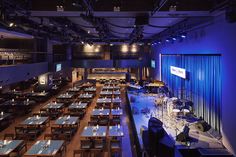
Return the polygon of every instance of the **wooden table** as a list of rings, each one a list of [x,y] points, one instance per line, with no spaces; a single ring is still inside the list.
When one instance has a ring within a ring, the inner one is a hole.
[[[120,95],[121,94],[120,90],[114,90],[113,93],[115,95]]]
[[[74,103],[72,103],[68,108],[68,110],[77,110],[86,109],[88,105],[88,103],[86,103],[82,102],[84,103],[78,102]]]
[[[87,87],[89,88],[85,88],[84,91],[87,92],[96,92],[96,87]]]
[[[94,94],[91,94],[88,93],[84,94],[80,94],[79,97],[81,99],[92,99],[94,96]]]
[[[77,125],[79,122],[79,117],[69,116],[65,116],[63,117],[59,117],[55,122],[56,125],[62,126],[67,125],[68,126],[73,125]]]
[[[109,116],[110,112],[110,109],[93,109],[92,114],[90,115],[95,116]]]
[[[93,138],[96,137],[106,137],[107,133],[107,126],[85,126],[81,135],[81,137]]]
[[[23,144],[24,146],[24,141],[22,140],[0,140],[0,157],[2,157],[11,156],[9,155],[13,152],[17,152],[15,151],[22,146]]]
[[[111,101],[112,103],[111,98],[98,98],[97,101],[97,103],[111,103]]]
[[[0,115],[0,132],[3,128],[4,129],[8,126],[9,126],[10,123],[12,119],[11,120],[12,116],[11,118],[12,114],[8,113],[1,112]]]
[[[63,103],[59,103],[55,102],[56,103],[49,103],[42,108],[49,109],[49,110],[52,109],[62,109],[64,105]]]
[[[108,136],[111,137],[123,137],[124,135],[123,127],[118,125],[116,126],[109,126],[108,132]]]
[[[69,87],[68,92],[79,92],[80,90],[80,88],[78,87],[72,87],[74,88],[70,88]]]
[[[114,116],[119,116],[123,115],[123,110],[121,109],[111,109],[111,115]]]
[[[121,98],[117,97],[112,99],[112,103],[121,103],[122,102]]]
[[[102,90],[113,90],[115,88],[112,86],[104,86],[103,85]]]
[[[62,153],[63,149],[65,152],[65,148],[64,141],[62,140],[40,140],[38,141],[26,152],[24,156],[40,156],[40,157],[42,156],[53,157],[60,153]]]
[[[29,117],[21,123],[21,125],[32,126],[37,126],[44,125],[48,122],[49,118],[47,117],[42,117],[36,116],[34,117]]]
[[[104,90],[100,92],[101,97],[103,95],[112,95],[114,93],[111,91],[105,90],[104,92]]]

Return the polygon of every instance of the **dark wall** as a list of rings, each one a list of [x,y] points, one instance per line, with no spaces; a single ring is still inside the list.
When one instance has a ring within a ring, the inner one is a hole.
[[[42,62],[44,63],[26,64],[22,64],[14,66],[12,66],[0,67],[0,85],[7,85],[18,82],[26,80],[37,76],[48,72],[48,63],[46,62]]]
[[[53,61],[56,62],[65,61],[66,59],[67,45],[63,44],[61,45],[53,45]]]
[[[0,48],[15,49],[22,49],[33,50],[34,48],[34,44],[33,40],[29,39],[2,39],[4,40],[0,40]]]
[[[84,47],[84,45],[74,45],[72,48],[73,59],[104,59],[105,55],[105,52],[109,52],[109,47],[107,46],[101,45],[101,46],[98,50],[100,51],[96,51],[96,45],[93,46],[95,47],[90,49],[90,48],[85,50]]]

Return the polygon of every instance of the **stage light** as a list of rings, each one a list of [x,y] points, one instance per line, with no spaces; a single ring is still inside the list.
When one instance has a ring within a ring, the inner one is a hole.
[[[164,41],[169,42],[170,42],[170,40],[168,38]]]
[[[172,36],[172,40],[175,41],[178,39],[174,36]]]
[[[85,42],[81,41],[82,44],[85,44],[83,43]]]
[[[133,44],[131,47],[131,52],[135,52],[133,53],[137,52],[137,45]]]
[[[161,44],[162,43],[161,40],[158,40],[158,44]]]
[[[127,44],[123,44],[121,47],[121,52],[128,52],[128,45]]]
[[[180,37],[182,38],[186,38],[187,36],[187,34],[185,33],[181,33]]]
[[[90,34],[90,31],[88,29],[87,33]]]
[[[110,42],[110,46],[113,46],[112,42],[111,44]]]
[[[14,25],[13,21],[12,23],[11,21],[9,24],[9,27],[13,27]]]

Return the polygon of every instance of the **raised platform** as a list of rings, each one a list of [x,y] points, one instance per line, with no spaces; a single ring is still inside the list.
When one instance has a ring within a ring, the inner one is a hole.
[[[133,128],[136,132],[135,133],[137,137],[136,141],[137,142],[137,149],[141,152],[143,149],[143,143],[140,131],[145,125],[146,129],[148,125],[148,121],[151,116],[155,117],[159,119],[163,122],[163,126],[165,130],[174,143],[175,144],[175,148],[185,156],[188,154],[197,154],[196,156],[200,156],[198,149],[200,148],[207,149],[224,149],[224,147],[221,142],[221,141],[215,138],[208,132],[202,132],[196,129],[195,126],[196,120],[192,119],[190,120],[187,118],[177,118],[173,115],[171,116],[167,114],[167,110],[162,108],[161,106],[157,107],[154,102],[158,95],[150,95],[141,93],[137,94],[135,92],[131,92],[127,91],[127,97],[130,103],[131,119],[133,123]],[[177,142],[176,137],[182,130],[185,124],[189,125],[190,130],[189,134],[191,138],[191,143],[187,147],[186,143]],[[144,109],[151,111],[144,114],[140,112]],[[177,153],[176,156],[181,155]]]

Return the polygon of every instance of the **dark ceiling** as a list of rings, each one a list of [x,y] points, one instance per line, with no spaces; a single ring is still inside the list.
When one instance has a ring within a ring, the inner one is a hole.
[[[60,40],[64,42],[105,42],[109,43],[114,42],[121,42],[125,41],[130,43],[141,42],[149,42],[155,39],[162,32],[171,29],[174,25],[182,23],[181,24],[178,29],[185,29],[187,24],[184,22],[190,19],[204,19],[212,16],[212,12],[215,8],[226,4],[227,1],[223,0],[2,0],[1,9],[1,27],[5,27],[8,29],[12,29],[30,34],[35,36],[42,37],[48,36],[54,39]],[[14,27],[9,28],[8,23],[13,22],[15,23]],[[141,24],[137,19],[139,16],[141,19]],[[114,10],[114,7],[119,7],[119,10]]]

